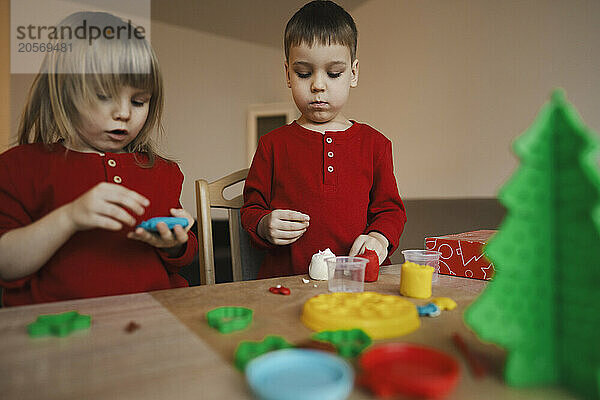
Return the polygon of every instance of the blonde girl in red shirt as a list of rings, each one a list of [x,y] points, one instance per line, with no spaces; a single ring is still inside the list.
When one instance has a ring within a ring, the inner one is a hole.
[[[164,100],[162,79],[157,58],[149,43],[142,37],[123,34],[129,24],[108,13],[81,12],[70,15],[59,24],[55,50],[47,54],[32,86],[20,123],[18,134],[19,145],[0,155],[0,283],[4,288],[4,303],[11,305],[154,290],[188,285],[177,273],[180,267],[192,261],[197,245],[195,237],[188,231],[194,220],[180,205],[179,199],[183,177],[177,165],[157,155],[151,135],[160,128]],[[164,223],[159,223],[155,234],[135,226],[141,221],[155,216],[173,216],[187,218],[189,223],[185,229],[179,224],[170,231]],[[80,26],[95,27],[106,33],[98,38],[78,39],[70,33]]]

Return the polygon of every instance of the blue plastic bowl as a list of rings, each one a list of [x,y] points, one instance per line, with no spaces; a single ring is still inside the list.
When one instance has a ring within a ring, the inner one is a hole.
[[[340,357],[327,353],[314,350],[300,349],[284,349],[265,354],[252,360],[247,366],[245,372],[248,383],[254,393],[262,400],[339,400],[346,399],[350,394],[353,388],[354,374],[352,367]]]

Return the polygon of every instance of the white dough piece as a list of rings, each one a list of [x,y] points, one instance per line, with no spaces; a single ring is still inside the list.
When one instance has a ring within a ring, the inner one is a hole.
[[[312,256],[311,262],[309,268],[309,274],[312,279],[317,280],[328,280],[328,267],[324,258],[335,257],[335,254],[328,248],[323,251],[319,251]]]

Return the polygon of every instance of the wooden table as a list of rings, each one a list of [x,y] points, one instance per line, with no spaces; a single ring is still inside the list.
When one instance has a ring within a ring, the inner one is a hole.
[[[302,276],[160,291],[149,293],[62,302],[0,309],[0,399],[252,399],[243,376],[232,365],[234,351],[240,340],[261,340],[266,334],[278,334],[295,343],[305,340],[313,333],[301,324],[300,317],[303,303],[313,296],[327,292],[327,282],[303,283]],[[462,311],[484,288],[485,282],[453,277],[441,276],[433,288],[433,295],[452,297],[458,304],[458,309],[443,312],[438,318],[423,318],[421,329],[396,340],[429,345],[443,350],[457,358],[461,365],[461,381],[449,399],[569,399],[573,397],[558,389],[514,389],[503,385],[500,374],[505,354],[494,346],[481,344],[462,323]],[[28,338],[25,326],[41,314],[74,310],[92,315],[92,328],[64,338]],[[251,307],[254,311],[254,321],[248,330],[224,335],[207,326],[205,315],[210,309],[226,305]],[[489,374],[483,379],[474,379],[464,360],[453,345],[449,335],[458,331],[475,351],[484,354],[491,366]],[[366,284],[364,289],[386,294],[398,294],[399,280],[399,265],[383,268],[379,282]],[[267,288],[280,283],[292,290],[291,296],[272,295]],[[373,397],[364,389],[356,387],[350,399],[369,399]],[[139,330],[129,333],[124,329],[132,320],[141,326]],[[426,302],[414,300],[419,305]]]

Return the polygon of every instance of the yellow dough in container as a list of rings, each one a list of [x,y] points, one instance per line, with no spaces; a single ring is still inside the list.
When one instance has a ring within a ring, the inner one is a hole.
[[[304,305],[301,320],[309,328],[315,331],[349,329],[359,328],[366,332],[372,339],[382,339],[398,337],[409,333],[415,330],[420,326],[420,322],[416,306],[411,302],[398,296],[381,294],[373,292],[351,293],[340,292],[318,295],[308,300]]]
[[[434,270],[434,267],[425,265],[421,265],[411,262],[405,262],[401,268],[401,272],[400,293],[405,296],[422,299],[426,299],[432,296],[432,278]]]

